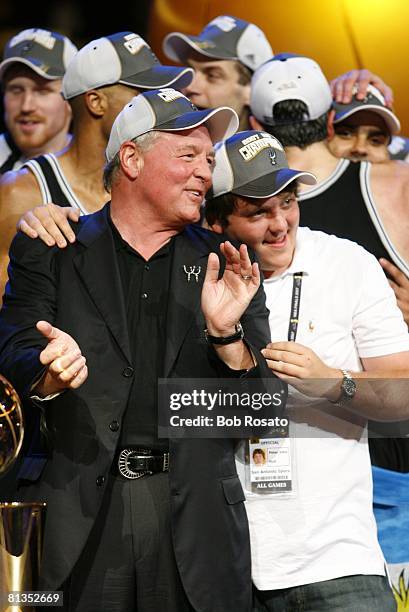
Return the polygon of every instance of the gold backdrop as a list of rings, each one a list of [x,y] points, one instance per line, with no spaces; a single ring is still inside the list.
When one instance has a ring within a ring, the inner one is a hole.
[[[153,0],[152,5],[148,39],[161,61],[168,62],[162,53],[161,44],[164,36],[171,31],[179,31],[196,35],[208,21],[221,14],[230,14],[253,22],[265,32],[275,53],[286,51],[310,56],[320,64],[329,80],[352,68],[365,67],[380,75],[394,90],[395,98],[394,109],[402,122],[402,133],[409,135],[409,105],[408,101],[409,59],[409,0],[285,0],[189,0]]]

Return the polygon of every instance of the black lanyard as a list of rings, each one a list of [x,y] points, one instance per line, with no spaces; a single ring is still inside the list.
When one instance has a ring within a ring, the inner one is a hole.
[[[303,272],[298,272],[293,274],[293,286],[291,302],[290,316],[288,332],[288,341],[295,341],[297,335],[297,331],[299,319],[300,302],[301,296],[301,291]]]

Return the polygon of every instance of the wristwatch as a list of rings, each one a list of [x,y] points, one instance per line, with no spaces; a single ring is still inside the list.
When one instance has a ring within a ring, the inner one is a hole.
[[[205,339],[208,343],[218,345],[226,345],[241,340],[244,336],[244,331],[240,322],[235,325],[235,333],[229,336],[221,337],[217,336],[213,336],[209,334],[207,329],[204,330]]]
[[[341,385],[341,393],[339,397],[336,401],[332,401],[332,403],[338,406],[342,407],[348,402],[352,400],[356,393],[357,387],[356,383],[352,377],[350,372],[346,370],[340,369],[343,375],[343,379]]]

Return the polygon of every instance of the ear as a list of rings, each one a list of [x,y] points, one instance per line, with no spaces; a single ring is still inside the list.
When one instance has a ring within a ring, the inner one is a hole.
[[[249,123],[251,127],[251,129],[259,131],[264,131],[264,128],[260,122],[252,115],[250,115],[249,118]]]
[[[246,106],[250,107],[250,99],[251,89],[251,85],[249,82],[247,85],[243,85],[243,104]]]
[[[106,94],[101,90],[92,90],[85,92],[84,97],[84,102],[86,107],[91,114],[95,117],[103,117],[107,110],[108,106],[108,100]]]
[[[65,124],[68,131],[72,120],[72,110],[71,106],[68,101],[65,101]]]
[[[335,115],[335,110],[331,109],[328,114],[327,121],[327,130],[328,138],[329,140],[333,138],[335,133],[334,129],[333,122]]]
[[[216,221],[214,224],[210,225],[209,226],[210,230],[218,234],[221,234],[225,231],[223,227],[219,221]]]
[[[130,180],[136,180],[140,174],[143,167],[143,157],[135,143],[131,141],[125,141],[121,146],[119,153],[121,170]]]

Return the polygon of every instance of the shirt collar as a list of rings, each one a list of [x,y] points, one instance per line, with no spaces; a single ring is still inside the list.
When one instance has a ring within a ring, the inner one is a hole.
[[[303,227],[299,227],[297,231],[296,241],[296,245],[293,259],[289,267],[283,273],[278,276],[273,276],[265,280],[264,282],[273,282],[291,275],[291,276],[298,272],[302,272],[305,276],[311,273],[313,261],[313,233],[309,228]]]

